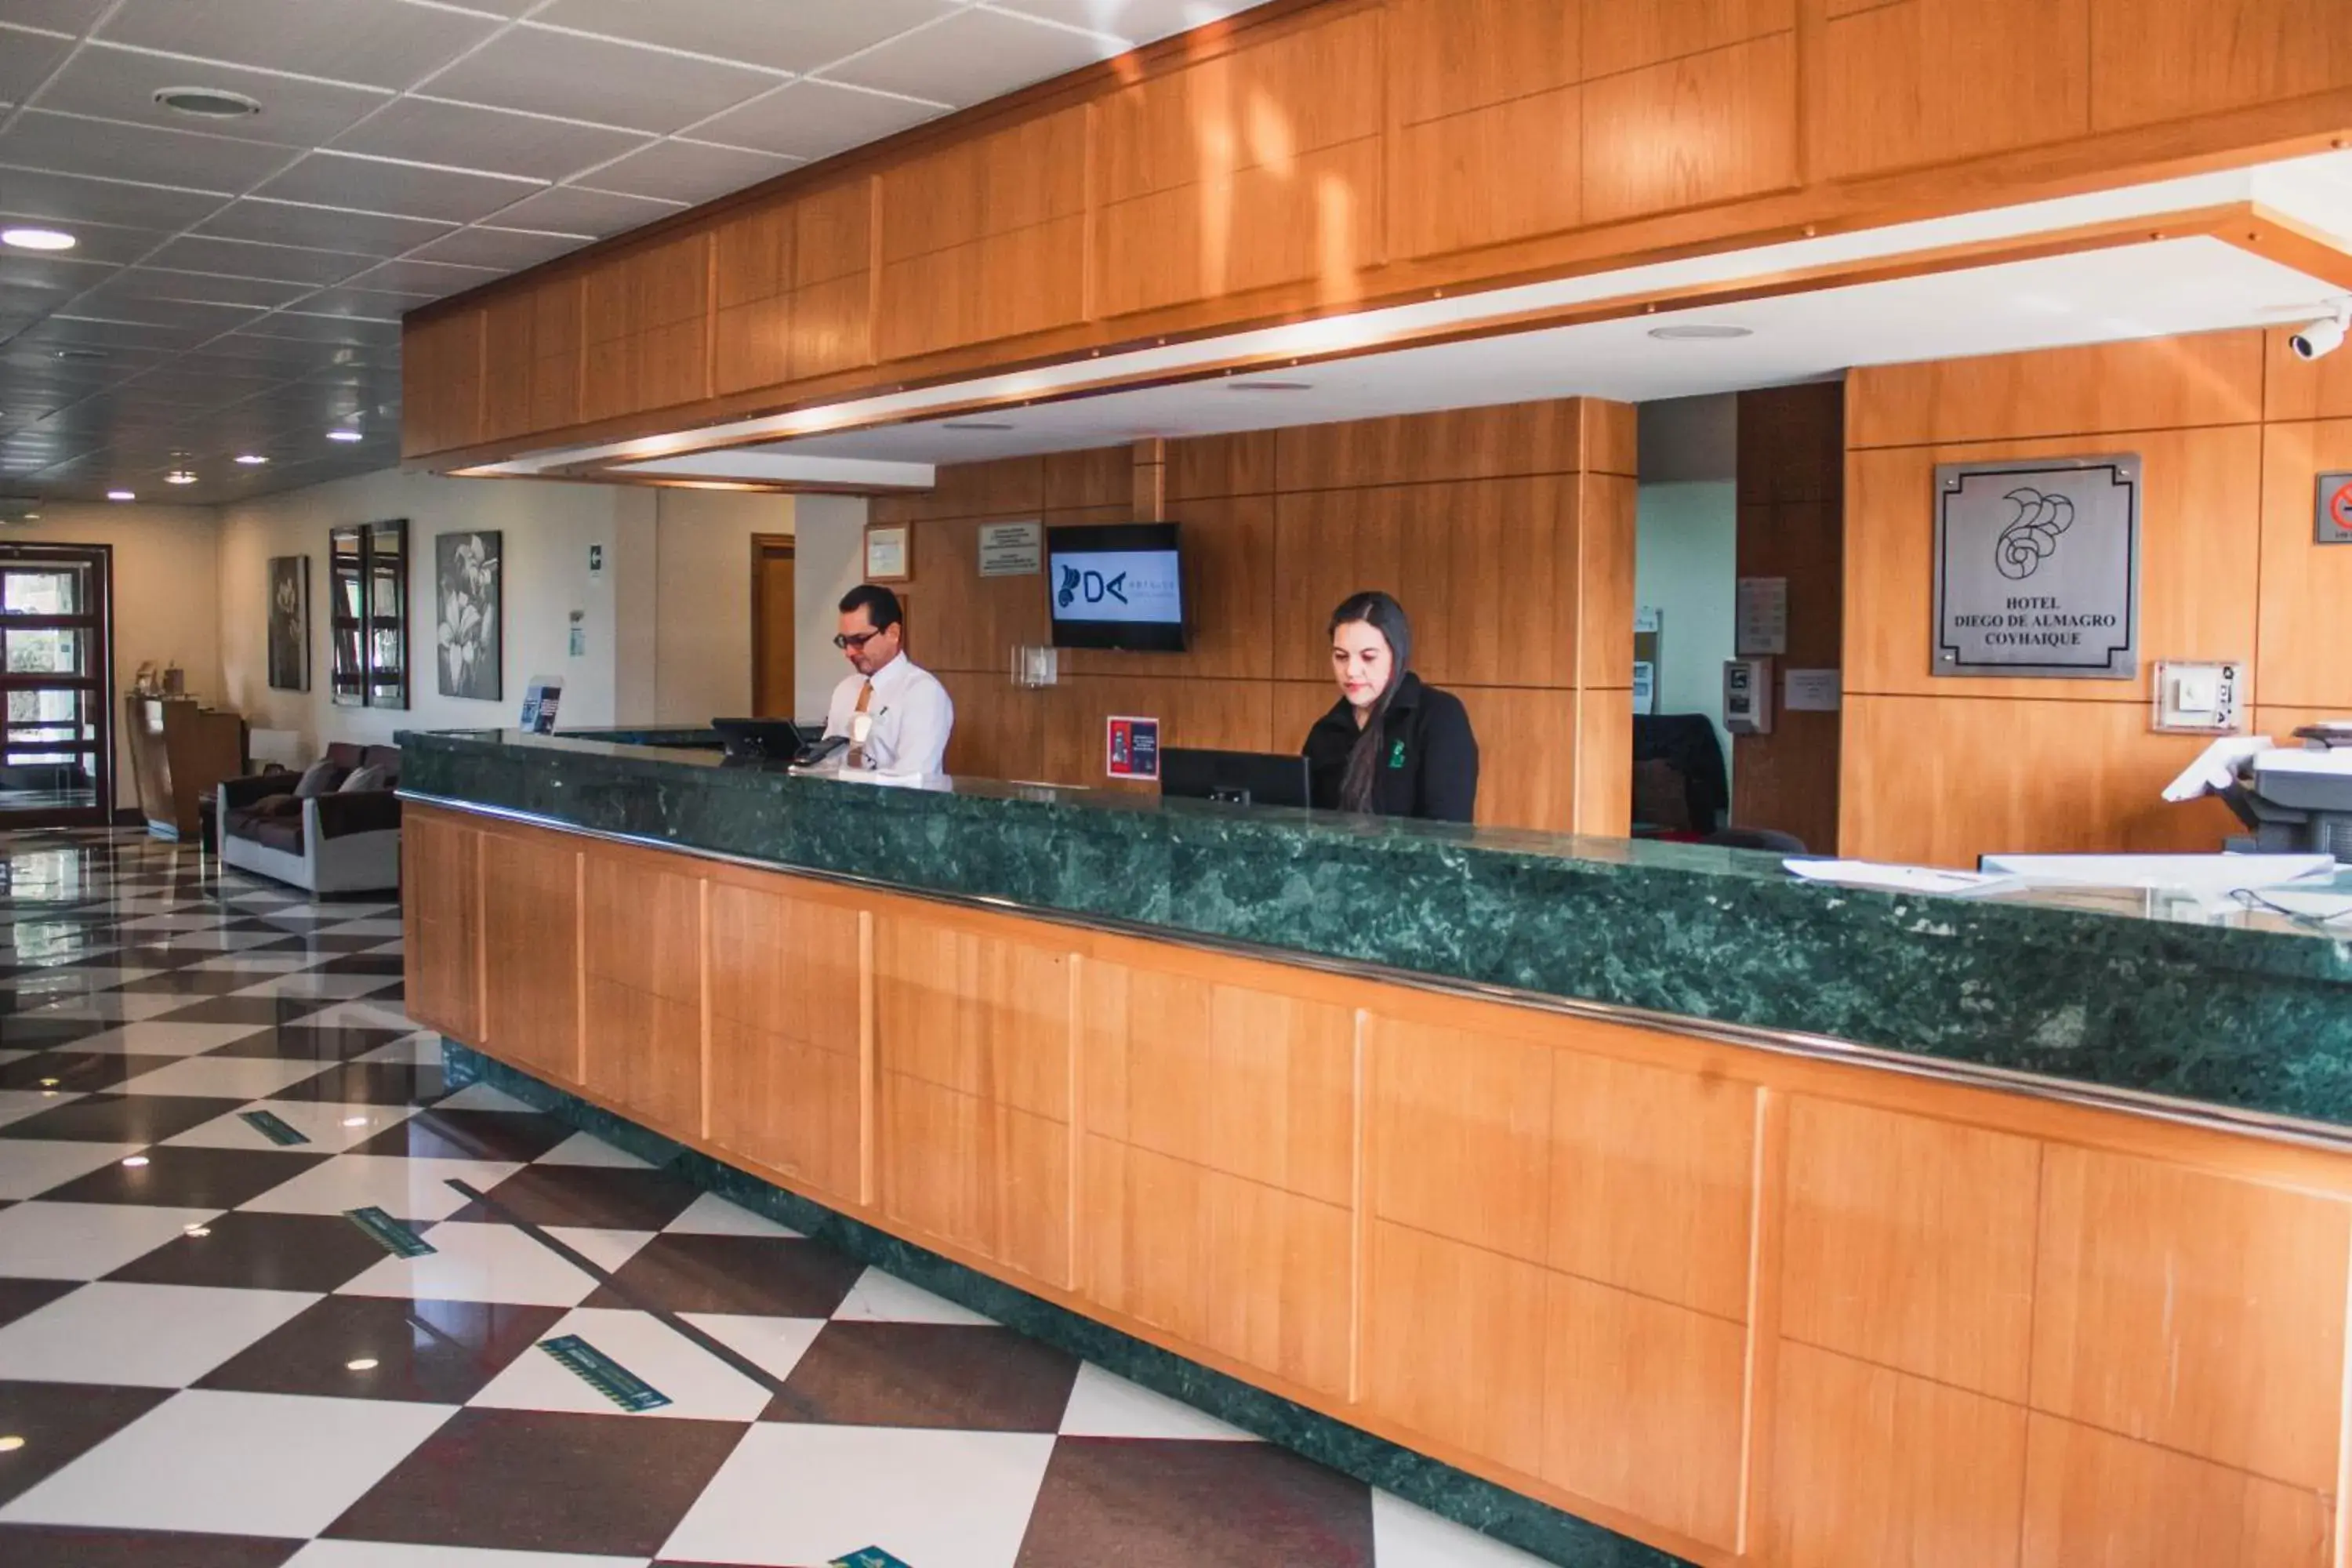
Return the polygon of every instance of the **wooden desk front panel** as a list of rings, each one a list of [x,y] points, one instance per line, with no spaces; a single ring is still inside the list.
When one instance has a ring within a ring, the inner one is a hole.
[[[2352,1283],[2352,1162],[2336,1153],[1213,953],[411,806],[409,994],[437,1027],[708,1152],[1124,1331],[1701,1563],[1815,1568],[2340,1565],[2347,1289]],[[654,1025],[623,1025],[622,994],[653,999]]]

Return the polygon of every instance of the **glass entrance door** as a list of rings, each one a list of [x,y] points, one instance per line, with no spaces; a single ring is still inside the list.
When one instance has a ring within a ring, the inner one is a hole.
[[[5,722],[0,722],[0,827],[104,823],[111,817],[113,790],[108,611],[110,552],[102,547],[0,543],[0,699],[5,699]]]

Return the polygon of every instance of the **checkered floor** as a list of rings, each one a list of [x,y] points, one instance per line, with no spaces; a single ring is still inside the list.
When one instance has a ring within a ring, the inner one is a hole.
[[[1507,1567],[1529,1559],[1004,1329],[715,1198],[481,1086],[444,1093],[436,1039],[403,1016],[398,910],[386,904],[320,903],[215,868],[195,848],[94,830],[0,834],[0,1561],[15,1568],[159,1563],[195,1568],[574,1568],[732,1563],[929,1568]]]

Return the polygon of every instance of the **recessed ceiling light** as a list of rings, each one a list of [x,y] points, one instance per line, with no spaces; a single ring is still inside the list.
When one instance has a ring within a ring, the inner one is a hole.
[[[72,248],[79,243],[75,237],[63,231],[34,226],[14,226],[0,230],[0,243],[18,248],[47,251],[60,251]]]
[[[152,97],[158,105],[173,111],[193,117],[219,120],[245,118],[259,114],[262,107],[257,101],[245,95],[224,89],[195,87],[173,87],[157,90]]]
[[[1655,339],[1668,341],[1705,341],[1738,339],[1752,335],[1752,329],[1728,324],[1701,323],[1689,323],[1652,328],[1647,334]]]
[[[236,463],[240,466],[256,467],[266,465],[269,460],[267,456],[256,454],[240,454],[235,459]]]
[[[1264,393],[1294,393],[1312,390],[1311,384],[1284,381],[1259,381],[1241,382],[1237,381],[1226,383],[1228,390],[1235,392]]]
[[[1012,424],[982,421],[950,421],[943,424],[942,428],[949,430],[969,432],[999,432],[1011,431],[1016,427]]]
[[[362,433],[356,430],[342,428],[330,430],[327,434],[328,440],[342,443],[356,443],[363,438]]]
[[[20,1435],[0,1436],[0,1452],[13,1452],[23,1448],[26,1445],[26,1439]]]
[[[176,469],[168,473],[165,477],[167,483],[176,486],[191,485],[197,482],[197,476],[193,472],[184,469]]]
[[[111,489],[107,492],[107,498],[110,501],[120,502],[128,502],[136,500],[135,492],[126,489]]]

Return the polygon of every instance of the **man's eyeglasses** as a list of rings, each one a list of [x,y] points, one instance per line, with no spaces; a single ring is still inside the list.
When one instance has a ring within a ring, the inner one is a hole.
[[[869,642],[883,633],[884,628],[859,634],[837,634],[833,640],[834,646],[839,650],[862,652]]]

